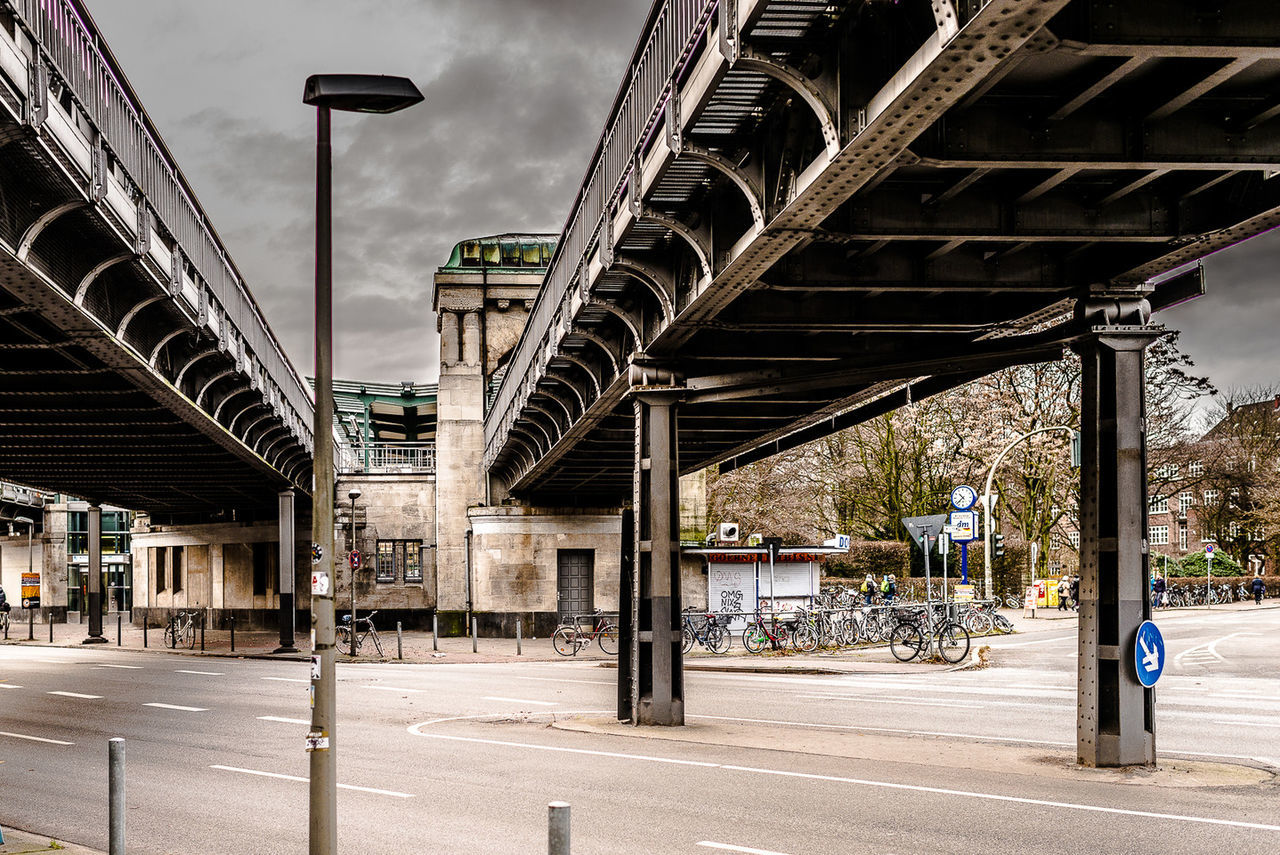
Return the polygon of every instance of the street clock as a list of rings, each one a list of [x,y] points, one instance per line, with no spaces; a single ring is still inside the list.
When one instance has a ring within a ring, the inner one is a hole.
[[[973,506],[977,500],[977,494],[973,487],[966,485],[960,485],[953,489],[950,495],[951,502],[954,508],[962,511],[967,510]]]

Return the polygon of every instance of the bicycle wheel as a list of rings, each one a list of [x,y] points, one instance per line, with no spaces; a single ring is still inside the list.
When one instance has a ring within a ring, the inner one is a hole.
[[[967,657],[970,647],[970,635],[961,625],[954,623],[947,623],[940,628],[935,637],[936,643],[940,656],[949,663],[959,663]]]
[[[185,644],[188,649],[193,649],[195,642],[195,631],[194,622],[188,622],[185,628]]]
[[[817,634],[811,625],[804,623],[797,626],[791,637],[791,643],[796,650],[803,652],[812,652],[818,647],[819,641]]]
[[[714,625],[708,629],[707,642],[707,646],[713,653],[720,654],[724,654],[728,652],[731,647],[732,641],[731,636],[727,629],[718,625]]]
[[[336,628],[336,645],[339,651],[344,654],[350,655],[352,651],[351,630],[349,626],[341,625]]]
[[[377,651],[379,658],[385,658],[384,649],[380,642],[380,638],[374,630],[372,630],[368,633],[368,637],[371,637],[374,643],[375,648]]]
[[[601,631],[598,636],[597,641],[602,651],[607,655],[612,656],[616,656],[619,651],[619,645],[620,631],[617,625],[612,624],[608,624]]]
[[[578,633],[573,627],[559,627],[553,635],[553,646],[556,652],[563,656],[575,656],[578,649],[577,638]]]
[[[993,616],[993,624],[995,629],[1000,632],[1006,634],[1011,634],[1014,630],[1014,626],[1008,619],[1001,615],[997,614]]]
[[[924,639],[918,628],[911,624],[902,623],[895,626],[889,635],[889,642],[891,651],[894,657],[900,661],[908,662],[920,655],[924,645]]]
[[[682,645],[681,643],[682,654],[686,655],[692,650],[695,639],[693,632],[687,627],[682,628]]]
[[[171,622],[166,627],[164,631],[164,643],[167,647],[176,649],[177,645],[177,634],[175,625]]]
[[[992,616],[985,612],[971,611],[966,614],[965,628],[974,635],[984,635],[992,631],[993,624]]]
[[[742,640],[744,648],[752,653],[761,653],[769,643],[769,637],[759,625],[753,624],[745,628],[742,634]]]

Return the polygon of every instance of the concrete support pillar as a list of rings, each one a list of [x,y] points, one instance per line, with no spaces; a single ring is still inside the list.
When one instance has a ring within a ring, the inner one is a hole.
[[[480,313],[476,311],[464,313],[462,324],[461,353],[461,362],[468,366],[474,366],[478,369],[480,365],[482,329]]]
[[[91,504],[88,509],[88,527],[87,606],[89,614],[89,635],[81,642],[87,644],[106,643],[107,639],[103,636],[102,597],[101,511],[101,505]]]
[[[440,320],[440,362],[442,367],[456,364],[461,358],[459,319],[457,314],[451,311],[442,311],[439,316]]]
[[[626,670],[630,679],[630,722],[642,725],[684,725],[684,712],[681,637],[680,633],[681,605],[678,514],[679,502],[677,447],[677,415],[678,389],[645,390],[634,393],[635,424],[634,513],[634,552],[631,607],[628,614],[621,616],[630,625],[622,634],[630,637],[630,661]]]
[[[278,586],[279,604],[279,646],[273,653],[296,653],[295,640],[295,560],[296,550],[294,494],[291,489],[278,493],[278,548],[279,582]]]
[[[1154,692],[1141,686],[1136,676],[1134,660],[1137,627],[1150,616],[1145,429],[1144,350],[1160,333],[1145,326],[1151,311],[1145,300],[1129,299],[1090,299],[1077,305],[1077,316],[1091,327],[1089,334],[1072,346],[1082,359],[1080,534],[1081,585],[1080,590],[1077,747],[1080,764],[1095,767],[1155,764]]]

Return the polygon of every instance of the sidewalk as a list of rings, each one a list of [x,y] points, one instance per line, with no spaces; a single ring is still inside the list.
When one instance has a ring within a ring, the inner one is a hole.
[[[60,842],[45,836],[33,834],[0,826],[4,842],[0,846],[0,855],[24,855],[54,851],[62,852],[68,855],[105,855],[99,851],[73,844]]]

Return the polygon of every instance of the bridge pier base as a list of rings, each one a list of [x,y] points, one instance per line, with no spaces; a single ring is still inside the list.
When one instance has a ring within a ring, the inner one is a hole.
[[[628,587],[621,597],[622,638],[629,643],[619,652],[629,660],[619,665],[619,717],[638,725],[684,725],[679,546],[679,501],[677,451],[677,402],[682,389],[658,388],[634,391],[635,425],[635,456],[632,529],[624,534],[624,545],[631,536],[631,561],[624,559],[623,585]]]
[[[1079,763],[1092,768],[1155,764],[1154,691],[1143,687],[1135,675],[1134,650],[1137,628],[1151,613],[1148,584],[1146,447],[1145,442],[1144,351],[1161,333],[1145,326],[1151,311],[1144,299],[1081,301],[1076,315],[1094,324],[1091,333],[1072,346],[1082,360],[1080,534],[1080,591],[1077,748]]]

